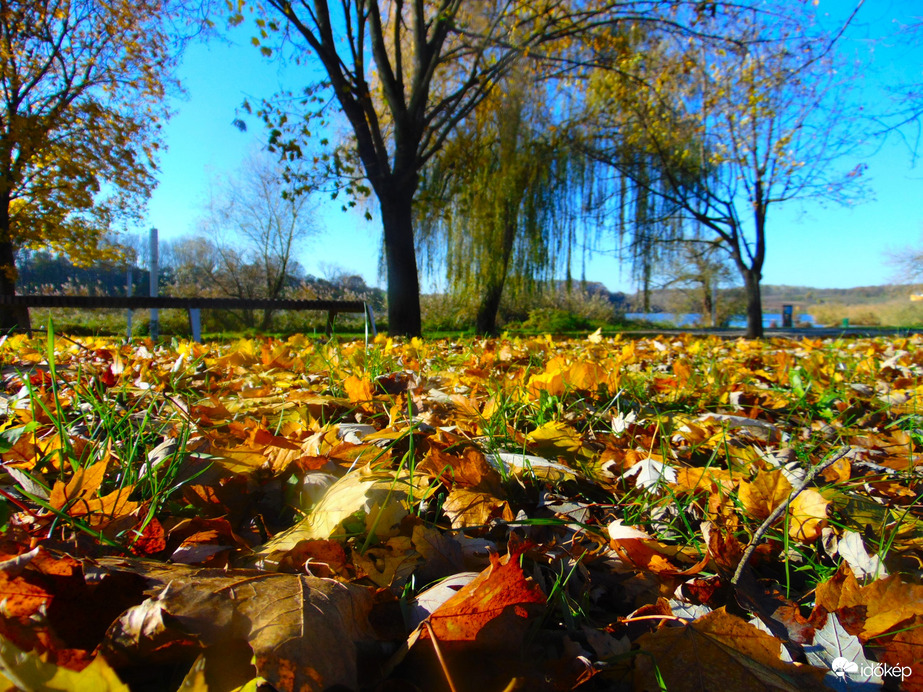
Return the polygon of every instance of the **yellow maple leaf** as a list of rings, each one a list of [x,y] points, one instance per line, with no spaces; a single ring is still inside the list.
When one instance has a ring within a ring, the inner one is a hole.
[[[741,484],[738,497],[745,512],[752,517],[759,519],[765,519],[783,502],[787,499],[792,490],[792,486],[779,469],[768,472],[760,472],[752,482]]]
[[[373,397],[373,388],[372,384],[369,380],[360,378],[354,375],[351,375],[343,381],[343,387],[351,403],[360,403],[370,401]]]
[[[790,516],[789,531],[790,537],[798,541],[808,543],[817,539],[826,523],[828,501],[815,489],[805,489],[793,501],[789,509]]]

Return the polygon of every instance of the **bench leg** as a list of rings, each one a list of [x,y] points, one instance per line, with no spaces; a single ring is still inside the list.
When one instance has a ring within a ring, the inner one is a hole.
[[[331,309],[328,313],[326,325],[325,330],[326,335],[328,338],[332,336],[333,332],[334,321],[338,313]]]

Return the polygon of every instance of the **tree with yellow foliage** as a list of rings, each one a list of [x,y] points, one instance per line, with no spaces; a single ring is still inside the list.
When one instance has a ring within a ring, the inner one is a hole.
[[[802,3],[792,3],[776,13],[750,7],[728,15],[720,6],[713,17],[700,17],[700,27],[707,32],[711,23],[719,23],[737,40],[736,45],[707,45],[672,34],[664,36],[645,34],[628,41],[622,34],[608,37],[607,64],[593,76],[591,103],[597,129],[594,156],[663,198],[685,220],[717,237],[740,273],[747,296],[747,336],[760,338],[763,333],[760,283],[767,254],[768,213],[784,203],[811,198],[846,203],[862,190],[863,164],[843,166],[846,158],[857,153],[855,103],[850,103],[846,67],[834,52],[841,33],[829,35],[811,24],[811,7]],[[649,165],[640,170],[620,154],[626,142],[656,159],[656,186],[648,176]],[[648,50],[638,50],[638,41],[648,41]]]
[[[156,156],[160,143],[161,122],[169,115],[164,99],[177,56],[168,21],[181,9],[156,0],[18,0],[14,2],[0,0],[0,297],[16,294],[16,254],[22,248],[44,248],[67,254],[72,261],[83,262],[115,254],[116,248],[103,242],[106,234],[138,213],[155,184]],[[0,330],[29,326],[27,311],[0,307]]]

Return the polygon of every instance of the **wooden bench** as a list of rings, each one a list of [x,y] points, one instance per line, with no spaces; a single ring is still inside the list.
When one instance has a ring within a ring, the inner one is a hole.
[[[307,300],[282,300],[227,298],[185,298],[161,296],[70,296],[48,295],[16,295],[12,296],[0,296],[0,306],[41,308],[121,309],[125,310],[146,309],[185,309],[188,313],[193,339],[201,342],[201,330],[200,309],[221,309],[226,310],[243,309],[302,310],[327,311],[326,333],[331,335],[336,315],[340,313],[360,313],[364,316],[366,340],[371,329],[373,338],[377,332],[373,311],[365,301]]]

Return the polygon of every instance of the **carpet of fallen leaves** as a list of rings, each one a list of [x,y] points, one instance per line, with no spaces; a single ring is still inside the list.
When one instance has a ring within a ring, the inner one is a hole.
[[[524,338],[326,343],[304,337],[213,344],[12,336],[0,342],[0,521],[0,675],[8,688],[123,690],[693,690],[923,689],[923,518],[920,507],[923,473],[923,338],[749,341],[687,336],[652,339],[605,338],[597,332],[583,339]]]

